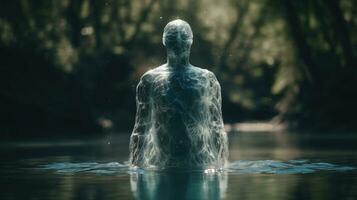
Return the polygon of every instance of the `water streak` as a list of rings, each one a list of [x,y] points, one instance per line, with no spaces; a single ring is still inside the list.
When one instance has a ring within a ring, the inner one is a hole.
[[[332,171],[339,172],[352,170],[357,169],[353,167],[339,165],[323,162],[310,162],[307,160],[291,160],[286,162],[273,160],[259,160],[255,161],[247,160],[241,160],[233,162],[227,167],[227,171],[232,173],[247,174],[302,174],[319,172],[324,171]]]
[[[62,163],[54,163],[45,165],[42,167],[43,169],[52,170],[58,173],[67,173],[71,174],[80,173],[85,173],[104,174],[110,174],[127,173],[129,169],[128,165],[119,163],[118,162],[100,163],[94,162],[74,163],[64,162]]]
[[[273,160],[241,160],[232,162],[225,168],[221,170],[221,171],[236,174],[302,174],[315,173],[327,171],[334,172],[344,172],[354,170],[356,170],[356,167],[339,165],[325,162],[311,162],[308,160],[291,160],[286,162]],[[146,173],[144,172],[146,171],[139,168],[132,168],[127,164],[122,164],[117,162],[101,163],[94,162],[74,163],[64,162],[66,163],[54,163],[45,165],[41,167],[42,169],[49,170],[59,173],[73,174],[80,173],[88,173],[101,175],[110,174]],[[206,169],[201,172],[206,173],[216,173],[221,172],[218,170],[212,170]],[[188,172],[193,171],[197,172],[197,170],[187,170]]]

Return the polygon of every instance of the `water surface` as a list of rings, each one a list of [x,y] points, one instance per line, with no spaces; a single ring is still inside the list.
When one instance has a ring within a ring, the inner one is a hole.
[[[354,169],[357,165],[357,136],[339,133],[333,134],[325,134],[263,133],[233,133],[229,135],[230,147],[230,166],[218,172],[212,171],[148,171],[137,169],[129,169],[126,163],[128,156],[128,144],[129,136],[124,135],[120,136],[101,138],[56,139],[36,141],[1,141],[1,157],[0,178],[1,188],[0,199],[357,199],[357,173]]]

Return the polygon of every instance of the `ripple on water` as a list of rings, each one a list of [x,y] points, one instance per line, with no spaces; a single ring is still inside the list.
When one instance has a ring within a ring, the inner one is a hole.
[[[320,172],[325,171],[330,171],[341,172],[348,171],[357,169],[355,167],[338,165],[324,162],[311,162],[307,160],[291,160],[286,162],[273,160],[240,160],[232,162],[224,169],[221,171],[225,171],[229,173],[244,174],[303,174]],[[64,162],[62,163],[53,163],[41,166],[41,168],[47,170],[51,170],[58,173],[63,173],[74,174],[78,173],[107,174],[125,174],[129,173],[143,171],[140,169],[134,169],[130,168],[128,164],[122,164],[117,162],[101,163],[94,162],[74,163]]]
[[[52,170],[59,173],[84,173],[105,174],[111,174],[124,173],[128,172],[129,168],[129,166],[125,164],[122,164],[117,162],[101,163],[94,162],[74,163],[65,162],[61,163],[56,163],[48,164],[43,166],[43,169]]]
[[[313,173],[321,171],[345,171],[354,170],[354,167],[338,165],[329,163],[321,162],[310,162],[307,160],[291,160],[286,162],[273,160],[258,160],[254,161],[246,160],[239,160],[241,161],[236,161],[229,164],[227,168],[228,172],[244,174],[300,174]]]

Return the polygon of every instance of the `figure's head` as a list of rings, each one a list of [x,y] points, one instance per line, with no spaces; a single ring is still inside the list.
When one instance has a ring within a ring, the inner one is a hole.
[[[172,21],[167,24],[164,29],[163,38],[163,43],[165,47],[169,50],[174,52],[176,54],[181,54],[181,53],[189,51],[193,41],[193,34],[190,25],[186,22],[182,20],[178,19],[173,21]]]

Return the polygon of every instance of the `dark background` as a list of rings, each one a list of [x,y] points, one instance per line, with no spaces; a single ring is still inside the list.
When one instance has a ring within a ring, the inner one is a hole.
[[[244,121],[269,120],[288,124],[290,128],[328,130],[356,130],[357,94],[357,85],[356,44],[357,4],[355,0],[227,0],[223,1],[211,0],[39,0],[3,0],[0,4],[0,135],[6,137],[19,137],[51,135],[96,134],[130,132],[133,126],[135,114],[135,87],[141,75],[146,71],[165,62],[165,48],[161,45],[162,29],[171,20],[179,18],[190,23],[194,33],[191,61],[193,65],[209,69],[215,73],[222,86],[224,120],[229,124]]]

